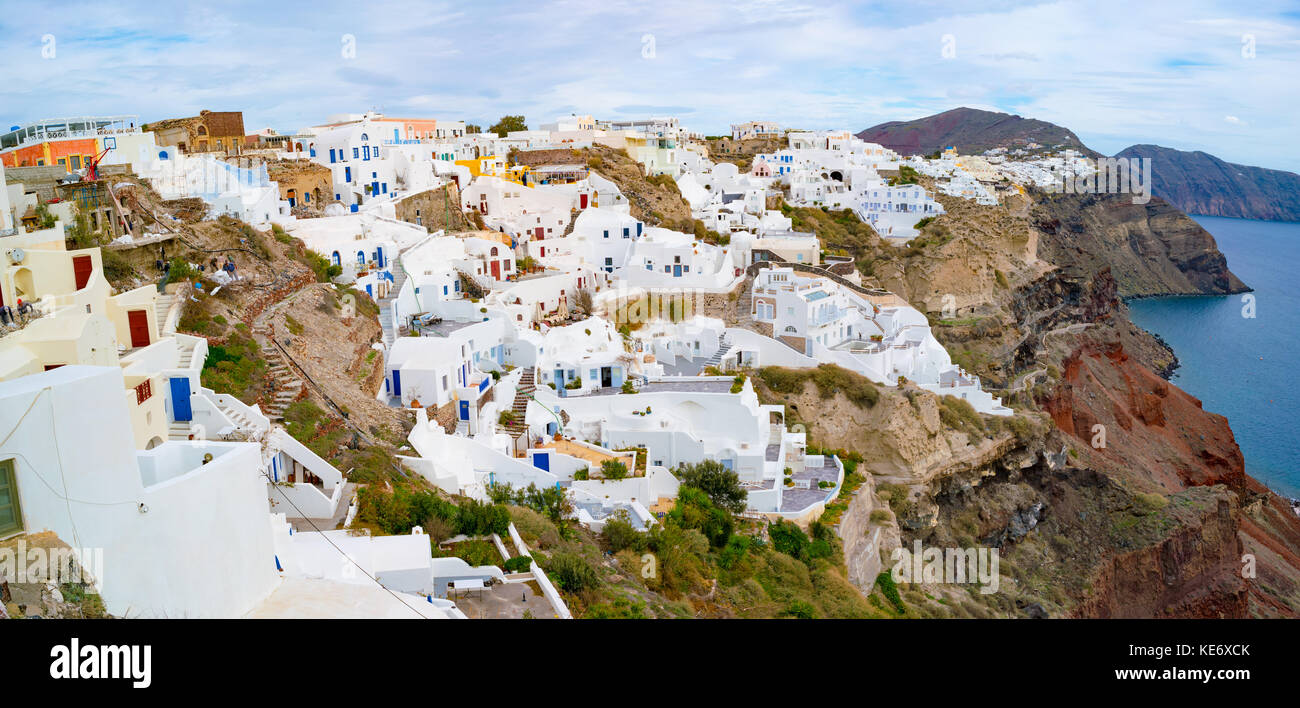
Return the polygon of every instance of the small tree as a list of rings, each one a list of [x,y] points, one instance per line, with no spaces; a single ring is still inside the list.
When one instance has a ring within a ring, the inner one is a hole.
[[[527,126],[525,122],[525,117],[521,115],[505,115],[498,122],[489,129],[490,132],[496,133],[498,137],[505,137],[510,132],[527,130]]]
[[[614,553],[630,548],[640,550],[644,547],[645,537],[629,522],[626,510],[620,510],[614,517],[607,519],[601,532],[601,538],[608,550]]]
[[[746,508],[747,493],[741,486],[738,475],[735,471],[727,469],[717,460],[707,459],[697,464],[684,464],[678,468],[676,475],[683,486],[695,487],[705,493],[714,504],[733,513],[739,513]]]
[[[605,479],[618,480],[625,479],[628,475],[628,470],[626,466],[622,461],[614,459],[609,459],[602,462],[601,469],[602,475]]]

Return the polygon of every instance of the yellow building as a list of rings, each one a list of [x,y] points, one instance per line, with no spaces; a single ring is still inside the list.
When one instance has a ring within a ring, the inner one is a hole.
[[[494,155],[489,155],[477,158],[456,160],[454,164],[468,168],[472,178],[483,176],[497,177],[524,186],[529,167],[522,165],[508,165],[507,161]]]
[[[66,250],[62,221],[49,229],[0,238],[0,301],[11,309],[13,323],[0,325],[0,382],[68,365],[121,366],[126,374],[126,391],[137,448],[153,447],[169,438],[168,390],[198,391],[198,372],[206,355],[206,341],[184,335],[160,336],[157,286],[150,284],[116,295],[103,274],[100,248]],[[176,388],[169,380],[180,377],[190,380]],[[188,411],[188,399],[181,408]]]

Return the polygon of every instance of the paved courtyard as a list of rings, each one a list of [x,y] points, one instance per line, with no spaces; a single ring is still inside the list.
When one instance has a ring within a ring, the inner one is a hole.
[[[481,590],[457,592],[447,595],[469,619],[519,619],[527,617],[539,619],[555,619],[555,613],[550,603],[541,593],[536,581],[531,580],[523,583],[498,583]]]

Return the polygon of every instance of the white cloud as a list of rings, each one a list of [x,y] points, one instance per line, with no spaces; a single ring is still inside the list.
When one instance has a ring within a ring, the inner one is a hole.
[[[962,105],[995,109],[1059,123],[1108,154],[1137,141],[1206,150],[1229,160],[1300,170],[1300,156],[1277,153],[1300,128],[1293,78],[1300,51],[1296,16],[1284,0],[1249,3],[1201,0],[1158,6],[1124,0],[999,3],[987,11],[961,0],[876,5],[758,1],[722,4],[685,0],[529,3],[393,3],[365,11],[347,0],[281,5],[269,16],[265,4],[238,0],[219,11],[187,4],[131,3],[17,4],[0,17],[0,53],[7,69],[0,95],[6,125],[56,115],[136,113],[145,121],[200,111],[244,109],[247,124],[293,130],[333,114],[376,107],[490,123],[505,113],[524,113],[533,124],[573,111],[612,116],[620,107],[681,107],[688,126],[713,134],[740,120],[769,119],[806,128],[864,128],[879,122],[914,118]],[[47,31],[58,38],[57,58],[41,59],[39,37]],[[1225,119],[1223,106],[1242,106],[1255,127]],[[340,37],[356,37],[356,59],[340,56]],[[644,34],[655,35],[654,59],[641,56]],[[955,40],[955,58],[940,55],[945,34]],[[1242,56],[1244,35],[1254,37],[1254,57]]]

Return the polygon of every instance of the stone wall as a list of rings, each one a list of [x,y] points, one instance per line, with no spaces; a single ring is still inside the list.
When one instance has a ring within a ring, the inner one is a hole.
[[[396,219],[421,225],[430,233],[444,228],[447,232],[472,230],[474,228],[461,210],[459,189],[454,184],[414,194],[396,202]]]
[[[877,575],[885,569],[881,554],[881,542],[884,535],[883,527],[872,523],[870,517],[874,507],[875,484],[871,476],[867,474],[867,480],[856,490],[847,508],[841,516],[839,525],[834,529],[842,542],[848,580],[864,594],[871,593]]]

